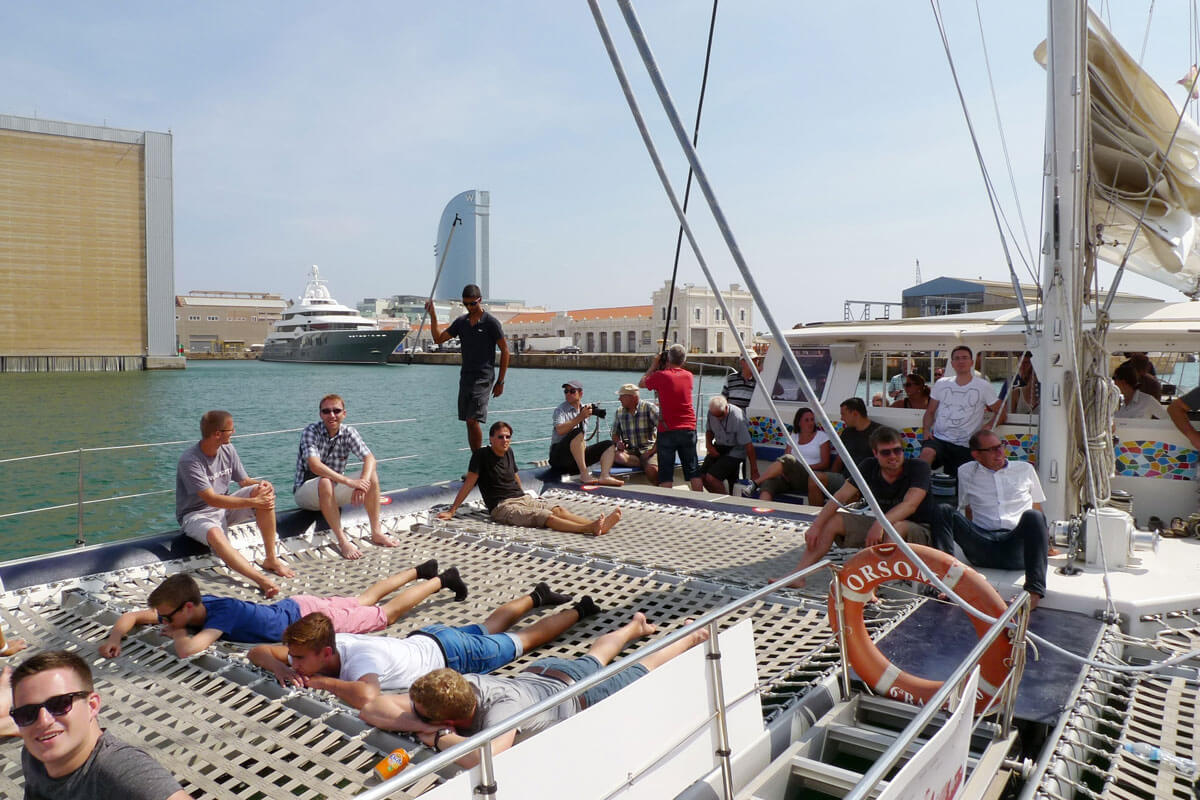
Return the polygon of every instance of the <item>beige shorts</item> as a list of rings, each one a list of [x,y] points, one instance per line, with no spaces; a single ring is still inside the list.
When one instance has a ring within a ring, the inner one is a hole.
[[[314,477],[305,482],[294,491],[294,500],[299,508],[309,510],[320,511],[319,487],[320,477]],[[338,482],[334,487],[334,499],[339,508],[351,504],[355,488]]]
[[[865,546],[868,532],[875,520],[872,515],[853,514],[838,512],[844,524],[844,532],[835,536],[835,544],[840,547],[851,548],[861,548]],[[930,545],[932,541],[930,526],[908,520],[893,523],[897,530],[906,542],[913,544]]]
[[[551,505],[546,501],[527,496],[517,498],[511,498],[501,502],[491,512],[491,518],[498,523],[524,527],[545,527],[547,520],[552,516]]]

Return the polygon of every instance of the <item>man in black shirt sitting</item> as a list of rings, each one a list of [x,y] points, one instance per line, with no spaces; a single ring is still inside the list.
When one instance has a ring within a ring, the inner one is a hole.
[[[466,477],[449,510],[437,514],[439,519],[450,520],[476,484],[493,520],[499,523],[527,527],[547,527],[558,531],[599,535],[606,533],[621,519],[621,508],[591,520],[574,514],[560,506],[551,504],[547,501],[525,495],[517,472],[515,458],[511,451],[512,427],[504,421],[497,421],[489,429],[489,445],[474,451],[470,460]]]

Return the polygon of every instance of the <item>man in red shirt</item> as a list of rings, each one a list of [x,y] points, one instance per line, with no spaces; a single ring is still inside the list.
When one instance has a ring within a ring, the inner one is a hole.
[[[696,415],[692,399],[693,375],[682,367],[686,359],[686,350],[681,344],[674,344],[664,353],[659,355],[639,383],[640,387],[654,390],[659,397],[660,417],[658,440],[658,458],[660,486],[671,488],[676,457],[678,455],[685,479],[688,480],[693,491],[703,491],[697,452]]]

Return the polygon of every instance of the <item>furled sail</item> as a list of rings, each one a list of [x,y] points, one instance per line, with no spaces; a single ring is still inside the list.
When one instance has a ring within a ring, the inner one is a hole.
[[[1195,297],[1200,295],[1200,252],[1196,251],[1200,232],[1200,129],[1185,117],[1180,124],[1180,112],[1165,93],[1110,34],[1098,17],[1089,12],[1088,49],[1092,169],[1088,183],[1091,241],[1099,258],[1118,265],[1124,257],[1140,217],[1144,220],[1128,259],[1127,268]],[[1045,67],[1047,50],[1045,41],[1035,50],[1035,58]]]

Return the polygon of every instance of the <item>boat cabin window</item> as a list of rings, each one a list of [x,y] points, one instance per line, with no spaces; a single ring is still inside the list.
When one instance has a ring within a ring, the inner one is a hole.
[[[805,348],[793,346],[792,351],[799,365],[807,377],[818,400],[822,399],[832,360],[830,350],[826,348]],[[805,401],[799,380],[792,372],[787,363],[782,361],[772,393],[772,400],[798,402]]]

